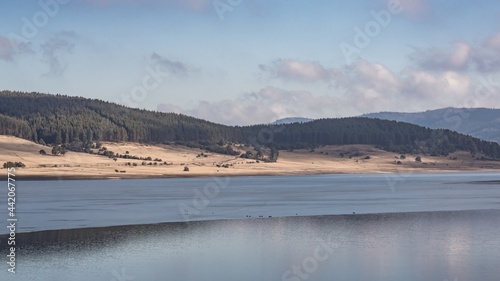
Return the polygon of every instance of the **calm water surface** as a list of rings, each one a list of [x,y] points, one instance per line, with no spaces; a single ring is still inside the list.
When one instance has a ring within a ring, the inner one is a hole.
[[[459,281],[466,280],[500,280],[500,186],[494,183],[469,183],[473,181],[490,181],[500,179],[496,173],[475,174],[425,174],[388,177],[381,175],[336,175],[292,177],[247,177],[224,179],[166,179],[150,180],[18,182],[18,210],[20,227],[25,231],[52,229],[58,230],[18,235],[20,244],[16,275],[7,273],[7,265],[0,272],[0,280],[103,280],[107,281],[138,280],[361,280]],[[81,229],[77,230],[69,228],[156,223],[154,222],[177,222],[163,224]],[[207,197],[200,196],[208,183]],[[5,242],[2,238],[0,249],[5,253]],[[310,217],[305,215],[336,215]]]
[[[500,184],[477,184],[465,182],[479,181],[500,180],[500,173],[448,173],[450,174],[349,175],[209,178],[127,180],[53,181],[24,181],[18,179],[17,211],[20,232],[54,229],[60,229],[165,222],[207,220],[252,217],[348,214],[426,211],[493,209],[500,209]],[[0,229],[0,233],[6,233],[6,229]]]

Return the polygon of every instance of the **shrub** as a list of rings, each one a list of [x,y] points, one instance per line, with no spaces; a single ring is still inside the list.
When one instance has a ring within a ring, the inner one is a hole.
[[[7,162],[3,164],[3,168],[22,168],[26,167],[24,163],[20,162],[14,162],[8,161],[10,162]]]

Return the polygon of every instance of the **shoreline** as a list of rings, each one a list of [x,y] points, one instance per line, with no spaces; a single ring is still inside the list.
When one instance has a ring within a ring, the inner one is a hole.
[[[148,175],[122,175],[118,176],[98,175],[94,176],[72,175],[57,176],[47,175],[24,175],[17,173],[22,169],[18,169],[16,175],[16,179],[21,179],[24,181],[57,181],[92,180],[124,180],[147,179],[171,179],[194,178],[213,178],[228,177],[232,178],[237,177],[264,177],[287,176],[303,176],[326,175],[387,175],[410,174],[458,173],[490,173],[499,172],[498,170],[490,169],[485,169],[447,170],[414,170],[401,172],[381,171],[368,171],[352,173],[347,172],[319,171],[290,172],[268,173],[237,173],[239,174],[223,173],[212,174],[208,173],[204,174],[168,174],[160,175],[156,174]],[[500,184],[500,180],[490,180],[492,181],[480,182],[463,182],[466,183],[493,184]],[[7,180],[6,172],[1,178]]]
[[[500,161],[485,160],[466,152],[459,151],[447,156],[435,156],[411,154],[401,155],[397,153],[385,151],[371,145],[335,145],[323,146],[313,149],[281,150],[277,162],[267,162],[262,160],[242,158],[235,155],[224,155],[178,145],[150,145],[138,143],[103,143],[107,150],[119,155],[141,156],[143,160],[134,158],[112,158],[101,155],[69,151],[64,155],[52,155],[40,152],[47,150],[46,146],[15,137],[0,135],[0,158],[5,162],[19,162],[26,167],[15,169],[16,178],[35,181],[44,180],[91,180],[180,178],[258,176],[292,176],[338,174],[396,174],[466,172],[489,172],[500,171]],[[243,155],[248,148],[235,144],[233,148]],[[0,178],[7,178],[7,169],[1,168]]]

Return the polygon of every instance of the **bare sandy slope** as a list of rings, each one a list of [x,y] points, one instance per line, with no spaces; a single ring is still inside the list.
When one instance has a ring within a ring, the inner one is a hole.
[[[145,161],[147,165],[142,165],[144,161],[118,158],[116,162],[112,159],[103,156],[81,153],[69,152],[64,156],[40,155],[39,150],[44,149],[50,154],[51,148],[18,138],[0,135],[0,165],[8,161],[23,162],[27,167],[16,169],[16,176],[28,178],[58,178],[62,179],[81,178],[133,178],[166,177],[263,175],[323,174],[328,173],[389,173],[457,171],[483,171],[500,169],[500,162],[475,160],[468,152],[458,152],[446,157],[432,157],[422,156],[422,164],[415,161],[416,155],[407,155],[406,159],[395,159],[400,155],[384,151],[365,145],[327,146],[313,150],[280,151],[280,156],[277,163],[267,163],[231,156],[207,153],[199,149],[192,149],[181,146],[169,145],[161,145],[157,146],[132,143],[103,143],[107,149],[120,154],[125,154],[127,150],[132,156],[159,158],[162,162],[156,161],[157,165],[148,165],[151,161]],[[137,163],[136,167],[127,165],[128,162]],[[203,152],[208,157],[198,156]],[[184,171],[185,166],[189,167],[189,171]],[[227,168],[218,166],[228,164]],[[456,160],[449,159],[456,156]],[[396,164],[399,160],[403,164]],[[368,155],[371,159],[365,159]]]

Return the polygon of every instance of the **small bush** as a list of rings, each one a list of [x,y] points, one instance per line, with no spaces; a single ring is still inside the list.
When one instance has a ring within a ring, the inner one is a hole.
[[[14,162],[8,161],[10,162],[7,162],[3,164],[3,168],[22,168],[26,167],[24,163],[20,162]]]

